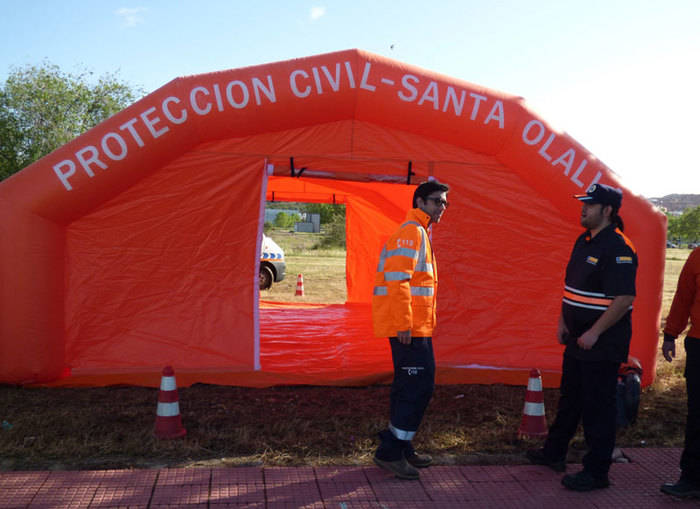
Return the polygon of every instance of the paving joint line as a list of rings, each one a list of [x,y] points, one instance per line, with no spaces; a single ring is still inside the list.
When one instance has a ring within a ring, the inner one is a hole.
[[[326,505],[321,489],[320,484],[318,480],[318,473],[316,469],[316,467],[312,467],[314,475],[314,478],[315,484],[318,490],[320,501],[325,509]]]
[[[151,492],[147,506],[147,509],[150,509],[152,504],[154,495],[160,475],[161,471],[159,468],[156,472],[156,475],[154,479],[152,487]]]
[[[213,482],[213,469],[209,468],[209,482],[208,486],[207,503],[207,509],[210,509],[211,507],[212,486]]]
[[[268,506],[267,480],[266,475],[265,467],[261,467],[261,470],[263,482],[263,488],[264,500],[265,508],[269,507]]]
[[[364,477],[374,496],[376,501],[378,504],[382,504],[382,508],[384,506],[379,499],[379,498],[375,490],[373,485],[370,481],[369,476],[368,478],[366,467],[362,467],[361,469]]]

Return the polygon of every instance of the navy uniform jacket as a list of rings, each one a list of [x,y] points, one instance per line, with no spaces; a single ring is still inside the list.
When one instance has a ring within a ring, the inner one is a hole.
[[[565,288],[562,306],[562,316],[569,332],[565,354],[584,360],[626,362],[631,338],[631,307],[621,319],[601,334],[595,345],[589,350],[583,350],[576,343],[576,339],[589,329],[608,308],[614,297],[622,295],[636,295],[635,281],[638,262],[636,251],[632,243],[615,225],[611,224],[599,232],[595,237],[591,238],[590,231],[584,233],[576,240],[566,271]]]

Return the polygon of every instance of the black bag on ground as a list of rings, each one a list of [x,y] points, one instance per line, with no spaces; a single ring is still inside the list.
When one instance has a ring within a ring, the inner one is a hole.
[[[630,357],[627,363],[622,364],[618,372],[617,393],[617,429],[625,428],[635,423],[638,414],[641,392],[641,380],[642,370],[641,365],[636,358]]]

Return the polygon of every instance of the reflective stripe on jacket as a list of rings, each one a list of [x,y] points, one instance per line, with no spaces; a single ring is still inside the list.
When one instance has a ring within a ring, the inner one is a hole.
[[[606,311],[615,298],[614,296],[607,296],[603,293],[593,292],[588,292],[574,288],[569,286],[565,286],[563,298],[564,303],[572,306],[602,311]],[[633,310],[633,306],[629,306],[629,310]]]
[[[372,311],[374,332],[377,337],[389,337],[396,336],[398,331],[410,330],[413,337],[431,337],[436,321],[435,315],[437,284],[437,269],[430,242],[426,229],[430,217],[418,208],[409,211],[405,221],[389,239],[382,250],[377,269],[372,301]]]

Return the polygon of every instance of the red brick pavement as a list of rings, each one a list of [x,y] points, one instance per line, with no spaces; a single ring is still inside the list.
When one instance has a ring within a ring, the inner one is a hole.
[[[348,509],[361,508],[391,509],[476,507],[481,508],[620,508],[700,507],[700,500],[678,500],[660,493],[659,486],[664,482],[677,479],[680,449],[624,449],[631,462],[613,464],[610,475],[612,488],[589,493],[577,493],[566,490],[560,484],[561,475],[543,467],[530,465],[486,466],[435,466],[422,470],[420,481],[402,481],[373,466],[309,467],[253,467],[140,470],[0,472],[0,508],[173,508],[177,507],[210,509],[241,508],[277,509],[288,508]],[[576,472],[581,466],[569,464],[568,472]]]

